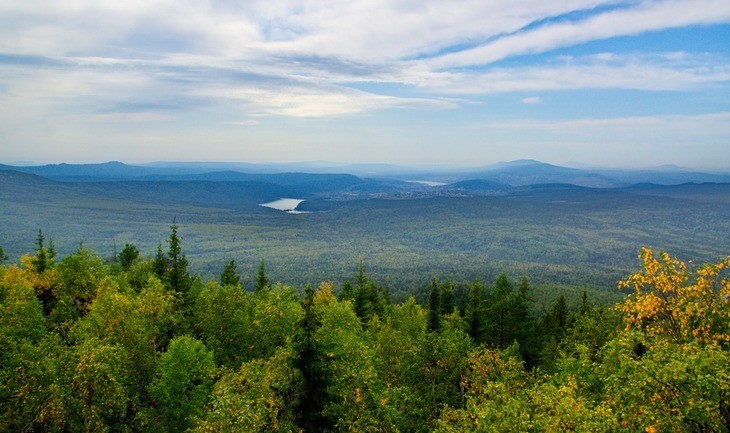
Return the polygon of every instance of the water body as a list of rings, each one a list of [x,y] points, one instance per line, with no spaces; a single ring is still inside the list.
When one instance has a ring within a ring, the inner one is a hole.
[[[309,213],[304,211],[297,211],[296,209],[300,203],[304,202],[306,200],[298,199],[287,198],[283,198],[278,200],[262,204],[260,206],[266,207],[285,212],[292,214],[296,214]]]
[[[415,183],[424,185],[432,187],[441,186],[447,185],[447,183],[442,182],[430,181],[410,180],[409,183]]]

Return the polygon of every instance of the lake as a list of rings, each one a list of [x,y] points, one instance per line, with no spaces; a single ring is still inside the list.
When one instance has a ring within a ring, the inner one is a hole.
[[[448,183],[432,181],[414,180],[409,180],[405,182],[420,184],[433,187],[440,186],[444,186]]]
[[[262,204],[260,206],[266,207],[282,211],[293,214],[307,213],[308,212],[298,211],[296,209],[300,203],[306,200],[298,199],[287,198],[283,198],[278,200]]]

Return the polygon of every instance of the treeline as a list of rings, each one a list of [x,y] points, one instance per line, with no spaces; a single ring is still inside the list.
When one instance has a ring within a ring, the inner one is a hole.
[[[368,277],[362,264],[355,278],[336,291],[330,282],[298,290],[269,280],[262,260],[253,290],[243,290],[234,260],[226,264],[218,281],[205,281],[189,272],[176,224],[153,258],[142,257],[135,246],[127,244],[112,264],[80,246],[77,251],[59,260],[40,230],[34,255],[22,256],[20,263],[0,267],[0,431],[216,432],[317,431],[397,432],[548,431],[730,431],[730,283],[727,278],[728,259],[694,270],[665,254],[642,250],[643,268],[620,284],[631,295],[616,307],[593,305],[584,293],[579,309],[572,311],[560,296],[544,314],[535,315],[527,278],[515,285],[505,274],[488,286],[474,281],[466,292],[456,294],[454,282],[433,280],[427,303],[420,305],[412,298],[400,304],[391,302],[389,291]]]

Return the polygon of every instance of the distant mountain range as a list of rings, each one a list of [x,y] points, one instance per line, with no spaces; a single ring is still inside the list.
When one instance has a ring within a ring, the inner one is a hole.
[[[533,160],[518,160],[474,168],[413,167],[378,164],[341,165],[323,162],[274,164],[233,163],[223,162],[160,162],[138,165],[133,165],[115,161],[97,164],[58,164],[35,166],[0,165],[0,170],[9,170],[38,175],[52,180],[70,182],[143,181],[169,181],[256,182],[288,188],[294,193],[309,194],[333,192],[374,193],[379,191],[387,193],[405,193],[429,190],[436,191],[499,191],[515,187],[543,184],[567,184],[595,188],[618,188],[640,183],[675,185],[685,183],[730,183],[730,173],[696,172],[672,166],[641,170],[586,169],[562,167]],[[447,184],[431,187],[411,182],[415,180]]]

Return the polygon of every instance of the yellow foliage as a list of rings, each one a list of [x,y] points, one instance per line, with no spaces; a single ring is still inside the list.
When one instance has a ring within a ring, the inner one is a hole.
[[[650,335],[666,335],[678,341],[697,341],[704,344],[715,343],[723,345],[730,345],[730,281],[723,276],[723,270],[730,266],[730,257],[713,264],[706,265],[692,274],[686,264],[662,252],[657,258],[649,248],[643,248],[639,254],[643,269],[618,284],[620,288],[630,288],[634,291],[619,308],[624,312],[627,328],[641,328]]]

